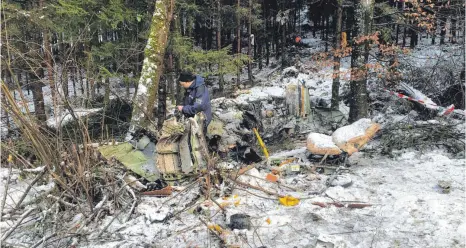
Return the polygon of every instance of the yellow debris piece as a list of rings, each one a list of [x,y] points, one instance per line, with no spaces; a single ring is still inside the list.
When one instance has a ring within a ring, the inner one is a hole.
[[[13,161],[13,156],[10,154],[9,153],[7,161],[10,163]]]
[[[240,200],[238,200],[234,202],[234,206],[236,207],[239,206],[240,202]]]
[[[280,203],[285,206],[295,206],[299,204],[300,200],[297,198],[290,196],[286,195],[288,196],[282,197],[280,197],[279,200]]]
[[[270,226],[271,223],[271,219],[269,218],[267,218],[266,221]]]
[[[218,233],[222,233],[222,228],[217,224],[210,224],[212,225],[208,225],[208,227],[210,230],[218,232]]]

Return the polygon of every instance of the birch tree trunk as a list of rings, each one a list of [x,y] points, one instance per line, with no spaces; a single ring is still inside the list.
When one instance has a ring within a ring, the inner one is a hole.
[[[155,126],[149,125],[151,123],[155,123],[153,114],[157,99],[158,90],[160,77],[163,72],[163,66],[165,50],[169,31],[169,25],[172,18],[174,4],[174,0],[157,0],[156,2],[147,44],[144,51],[145,57],[139,81],[137,94],[133,103],[133,109],[130,127],[126,138],[128,139],[132,138],[132,134],[138,129],[145,129],[156,133]]]
[[[342,49],[341,44],[341,40],[342,18],[342,0],[338,0],[337,3],[336,13],[335,40],[334,47],[335,51],[334,60],[334,71],[332,87],[332,94],[331,105],[332,109],[338,109],[339,105],[339,99],[340,77],[340,54]]]
[[[367,71],[364,66],[368,62],[369,46],[368,42],[363,43],[354,43],[351,58],[351,77],[350,88],[351,92],[349,120],[352,123],[368,115],[368,106],[367,81]],[[354,35],[356,38],[370,34],[373,18],[373,14],[374,0],[355,0],[355,9],[354,14],[355,22],[353,27]]]
[[[248,59],[249,57],[248,64],[248,79],[251,86],[253,83],[252,69],[251,62],[252,58],[251,53],[252,49],[251,48],[252,44],[251,41],[252,17],[252,0],[249,0],[249,4],[248,23]]]

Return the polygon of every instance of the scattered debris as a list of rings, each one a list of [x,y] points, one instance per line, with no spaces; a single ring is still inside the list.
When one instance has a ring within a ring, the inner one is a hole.
[[[378,123],[374,123],[369,119],[363,118],[355,122],[350,125],[342,127],[336,130],[332,135],[332,139],[335,144],[342,150],[346,152],[350,155],[355,152],[356,152],[366,144],[376,133],[381,127]]]
[[[450,114],[454,111],[455,107],[453,104],[447,107],[443,107],[439,106],[435,103],[429,98],[419,91],[407,85],[408,84],[401,83],[400,85],[402,89],[403,90],[401,91],[408,95],[406,95],[392,91],[386,90],[388,92],[392,95],[396,95],[397,97],[418,103],[424,106],[429,109],[438,111],[438,116],[446,116]]]
[[[438,186],[442,189],[442,193],[446,194],[450,193],[451,189],[451,183],[450,181],[440,180],[438,182]]]
[[[294,206],[298,205],[300,201],[299,199],[292,196],[286,195],[288,196],[281,197],[280,196],[279,201],[282,205],[287,206]]]
[[[246,214],[235,214],[230,216],[230,223],[229,227],[232,229],[248,229],[248,231],[251,227],[251,223],[250,216]]]
[[[164,188],[159,190],[155,190],[143,192],[140,194],[147,196],[154,196],[163,197],[170,196],[173,192],[173,188],[170,186],[168,186]]]

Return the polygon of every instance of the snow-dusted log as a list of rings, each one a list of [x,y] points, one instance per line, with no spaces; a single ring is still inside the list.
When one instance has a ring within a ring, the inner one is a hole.
[[[151,127],[150,123],[157,123],[154,119],[153,113],[156,106],[157,95],[159,82],[160,77],[163,71],[163,62],[169,30],[169,25],[172,18],[174,4],[174,0],[158,0],[156,2],[149,35],[145,49],[145,57],[136,95],[133,105],[133,110],[130,127],[127,137],[127,139],[130,139],[132,135],[137,129],[142,128],[152,131],[155,131],[155,126]]]

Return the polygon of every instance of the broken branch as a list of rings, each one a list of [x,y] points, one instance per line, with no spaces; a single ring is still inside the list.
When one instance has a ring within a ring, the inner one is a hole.
[[[30,209],[21,215],[21,218],[2,236],[1,241],[2,241],[6,240],[17,227],[21,224],[23,220],[31,214],[37,208],[32,208]]]
[[[44,169],[40,174],[35,177],[34,179],[28,186],[24,193],[20,199],[17,203],[13,210],[13,211],[17,209],[21,206],[21,204],[24,200],[31,189],[40,178],[44,175],[46,171]]]
[[[316,205],[322,207],[328,207],[332,205],[336,207],[355,208],[359,209],[362,208],[372,206],[372,204],[364,203],[346,203],[332,202],[328,203],[320,202],[313,202],[310,204]]]
[[[57,232],[56,232],[52,234],[43,238],[36,243],[32,246],[31,247],[31,248],[35,248],[37,247],[43,243],[44,243],[50,239],[56,236],[57,234]]]
[[[285,195],[278,194],[278,193],[267,190],[257,186],[251,185],[247,183],[242,182],[237,180],[231,176],[227,178],[236,183],[245,187],[247,187],[261,191],[266,193],[270,195],[274,195],[280,197],[284,197]]]

